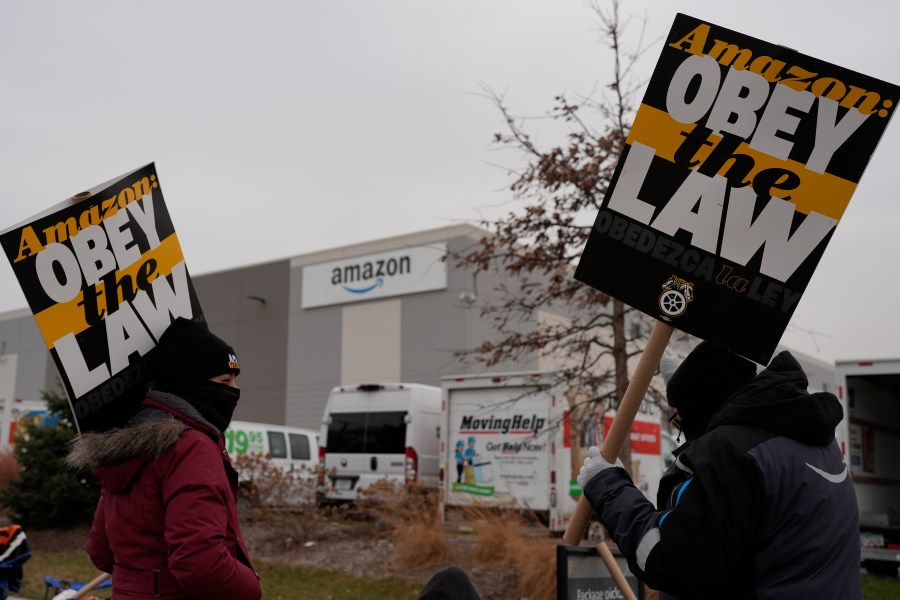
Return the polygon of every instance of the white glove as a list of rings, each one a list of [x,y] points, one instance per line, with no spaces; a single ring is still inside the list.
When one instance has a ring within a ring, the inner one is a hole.
[[[603,470],[616,467],[624,468],[622,461],[617,458],[615,464],[611,464],[604,459],[600,453],[599,447],[590,447],[588,453],[577,479],[579,486],[583,489],[589,481]]]
[[[71,599],[76,597],[77,591],[72,589],[68,589],[53,596],[51,600],[66,600]]]
[[[660,361],[658,370],[664,381],[667,384],[677,368],[681,365],[682,360],[677,353],[667,347],[666,347]]]

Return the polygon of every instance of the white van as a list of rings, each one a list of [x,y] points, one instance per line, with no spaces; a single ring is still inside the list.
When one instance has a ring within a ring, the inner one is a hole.
[[[328,485],[323,499],[327,502],[353,501],[359,492],[381,478],[407,484],[416,482],[436,488],[438,484],[438,429],[441,412],[441,388],[421,384],[395,383],[335,387],[330,393],[323,416],[320,438],[320,463],[325,467],[321,483]]]
[[[244,455],[256,453],[270,456],[271,464],[285,471],[297,470],[307,471],[312,475],[316,473],[318,466],[318,432],[308,429],[242,421],[232,421],[224,434],[227,450],[232,459]]]

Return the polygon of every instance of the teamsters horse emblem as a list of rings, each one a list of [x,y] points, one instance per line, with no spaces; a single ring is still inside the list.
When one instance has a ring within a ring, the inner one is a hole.
[[[693,299],[693,284],[673,274],[662,286],[663,291],[659,298],[659,306],[663,313],[670,317],[677,317],[684,313],[688,305]]]

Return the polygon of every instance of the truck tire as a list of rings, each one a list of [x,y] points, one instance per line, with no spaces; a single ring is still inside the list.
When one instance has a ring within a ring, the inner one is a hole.
[[[878,576],[885,576],[895,578],[898,576],[898,564],[894,562],[879,561],[871,560],[864,560],[862,563],[863,568],[870,574]]]

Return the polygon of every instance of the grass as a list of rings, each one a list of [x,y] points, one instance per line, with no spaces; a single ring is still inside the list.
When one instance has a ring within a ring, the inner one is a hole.
[[[863,574],[863,596],[864,600],[890,600],[900,598],[900,579],[877,576],[868,574]]]
[[[394,576],[382,578],[364,578],[354,577],[335,572],[303,566],[294,566],[272,561],[256,561],[263,583],[263,600],[291,600],[295,599],[322,600],[381,600],[385,598],[396,600],[415,600],[420,592],[422,585]],[[60,579],[89,581],[98,574],[83,552],[45,552],[35,551],[24,567],[25,579],[18,595],[30,599],[42,599],[44,594],[43,576],[48,574]],[[895,600],[900,597],[900,580],[863,574],[863,600]],[[96,595],[101,598],[109,598],[109,588]],[[545,561],[542,569],[532,567],[529,571],[547,570]]]
[[[380,578],[354,577],[335,572],[303,566],[294,566],[272,561],[254,561],[263,582],[263,600],[381,600],[388,598],[399,600],[415,600],[419,595],[422,585],[395,576]],[[56,578],[83,582],[92,580],[98,573],[83,552],[35,552],[24,567],[25,577],[19,596],[35,600],[44,598],[43,576],[48,574]],[[111,592],[107,588],[95,594],[100,598],[108,598]]]
[[[17,594],[22,597],[33,599],[43,599],[45,590],[44,576],[49,575],[57,579],[72,581],[86,582],[90,581],[100,574],[90,561],[84,552],[46,552],[33,550],[31,557],[24,565],[24,577],[22,588]],[[110,594],[109,587],[99,591],[96,596],[102,598],[108,598]],[[47,597],[53,597],[52,589]]]

